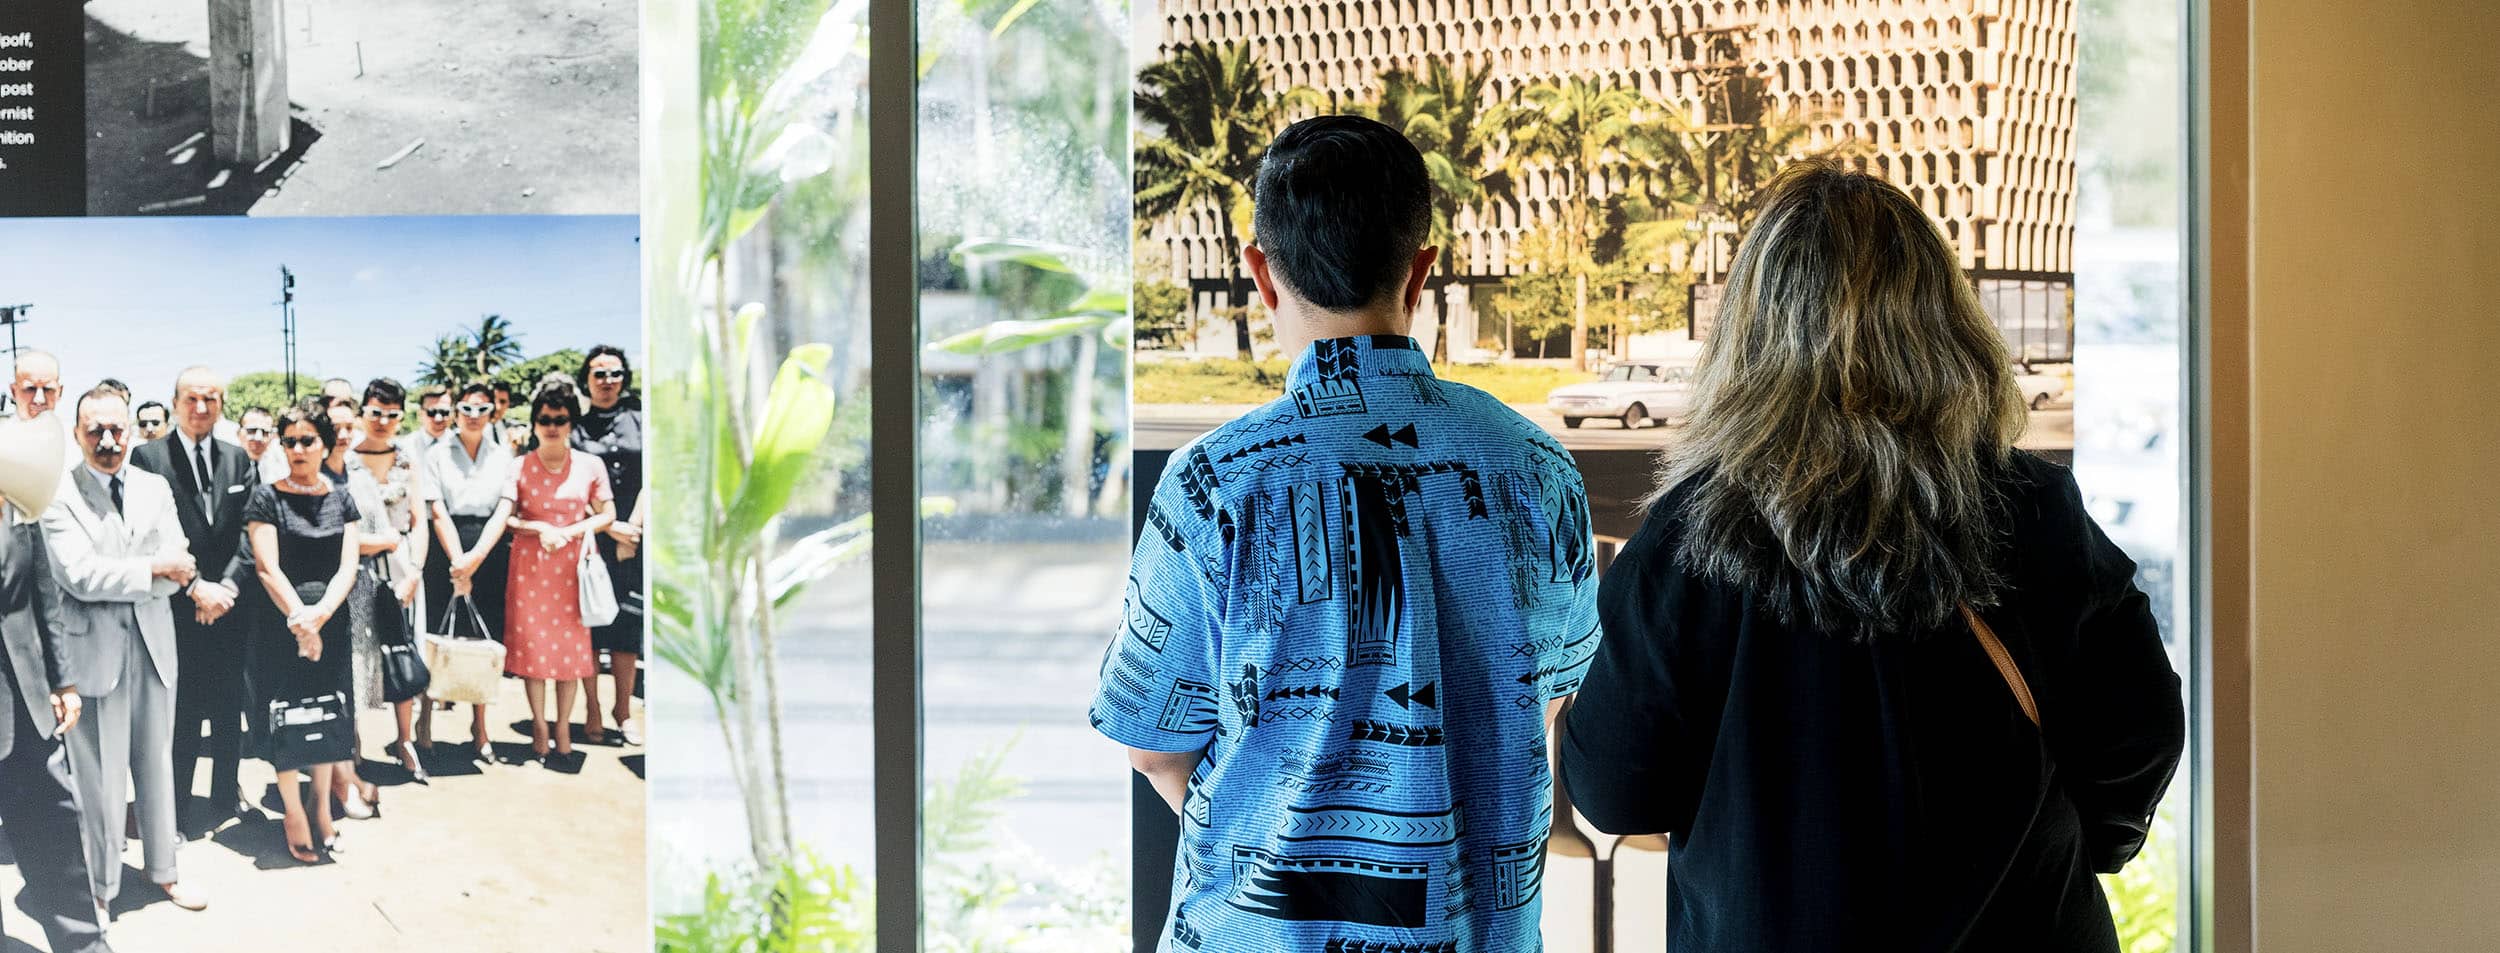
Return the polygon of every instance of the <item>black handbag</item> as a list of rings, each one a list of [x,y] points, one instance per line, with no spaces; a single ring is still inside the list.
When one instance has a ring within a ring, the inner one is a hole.
[[[353,736],[347,714],[348,702],[344,692],[330,692],[321,695],[295,700],[276,699],[269,703],[267,751],[269,760],[281,770],[350,760],[354,754]]]
[[[390,704],[405,701],[422,696],[430,685],[431,676],[413,636],[413,624],[405,607],[399,603],[386,576],[377,575],[372,586],[370,617],[379,651],[384,700]]]

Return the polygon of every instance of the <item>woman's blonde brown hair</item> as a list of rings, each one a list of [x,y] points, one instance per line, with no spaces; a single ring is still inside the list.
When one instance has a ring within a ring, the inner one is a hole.
[[[1715,329],[1698,368],[1689,426],[1665,454],[1653,506],[1691,480],[1679,558],[1690,568],[1748,591],[1784,621],[1855,639],[1939,628],[1961,603],[1992,605],[2002,580],[1994,567],[1999,504],[1994,480],[2027,420],[2006,347],[1943,235],[1909,196],[1881,179],[1828,162],[1800,160],[1776,175],[1732,266]]]

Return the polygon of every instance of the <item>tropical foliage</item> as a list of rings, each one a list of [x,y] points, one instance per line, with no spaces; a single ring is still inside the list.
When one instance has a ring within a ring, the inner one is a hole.
[[[1139,220],[1154,220],[1177,214],[1213,216],[1224,263],[1237,262],[1251,227],[1251,193],[1258,161],[1266,144],[1297,109],[1313,109],[1324,100],[1305,89],[1270,90],[1264,65],[1245,44],[1184,44],[1167,60],[1149,65],[1139,73],[1134,99],[1136,120],[1155,133],[1138,137],[1134,158],[1134,209]],[[1248,308],[1250,284],[1228,265],[1224,290],[1232,308]],[[1253,336],[1247,310],[1234,321],[1236,354],[1247,359],[1252,354]]]
[[[1849,143],[1812,147],[1807,118],[1773,110],[1761,79],[1738,72],[1712,90],[1698,125],[1684,104],[1662,102],[1601,77],[1569,76],[1533,84],[1498,102],[1490,91],[1491,66],[1470,69],[1439,56],[1381,73],[1361,99],[1334,107],[1375,118],[1403,132],[1422,151],[1434,192],[1431,240],[1444,250],[1428,288],[1447,288],[1468,268],[1457,240],[1466,227],[1512,205],[1535,226],[1500,264],[1513,275],[1490,289],[1493,311],[1541,349],[1547,336],[1569,328],[1571,357],[1582,358],[1591,336],[1680,327],[1685,319],[1684,289],[1752,216],[1758,190],[1779,163],[1796,156],[1847,151]],[[1310,90],[1268,91],[1259,63],[1239,44],[1190,44],[1140,72],[1136,212],[1142,223],[1187,218],[1211,223],[1228,262],[1250,238],[1249,191],[1259,151],[1287,119],[1309,112]],[[1222,282],[1236,326],[1236,357],[1257,339],[1246,283],[1228,269]],[[1438,294],[1431,319],[1437,360],[1446,360],[1452,296]]]

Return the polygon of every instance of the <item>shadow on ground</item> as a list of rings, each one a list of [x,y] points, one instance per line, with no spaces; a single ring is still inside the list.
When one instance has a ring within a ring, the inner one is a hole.
[[[190,214],[241,215],[281,186],[323,134],[301,118],[290,117],[289,149],[254,166],[226,167],[216,161],[210,138],[211,118],[207,62],[181,42],[147,40],[116,30],[89,16],[86,27],[88,213],[92,215]]]

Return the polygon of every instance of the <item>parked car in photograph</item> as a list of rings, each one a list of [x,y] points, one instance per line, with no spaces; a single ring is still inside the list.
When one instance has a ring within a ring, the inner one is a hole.
[[[2014,368],[2018,386],[2027,405],[2035,411],[2067,397],[2072,365],[2056,365],[2045,368],[2018,364]]]
[[[1566,428],[1578,428],[1584,420],[1595,418],[1616,419],[1628,430],[1649,422],[1667,423],[1685,411],[1690,400],[1691,367],[1648,361],[1624,361],[1608,366],[1597,381],[1563,386],[1549,393],[1547,408],[1561,418]]]

